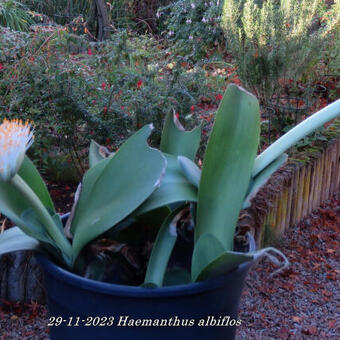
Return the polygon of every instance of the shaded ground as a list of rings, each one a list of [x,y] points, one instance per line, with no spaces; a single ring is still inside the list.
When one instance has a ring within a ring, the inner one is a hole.
[[[295,228],[288,231],[276,246],[284,252],[291,262],[290,269],[274,277],[269,277],[274,268],[264,260],[249,274],[241,303],[241,308],[239,317],[242,321],[236,339],[265,339],[340,339],[340,313],[337,307],[340,301],[339,279],[340,275],[339,261],[340,207],[340,192],[317,211],[304,220]],[[45,307],[34,304],[16,304],[4,302],[0,306],[0,340],[24,339],[41,340],[48,340],[47,317]]]

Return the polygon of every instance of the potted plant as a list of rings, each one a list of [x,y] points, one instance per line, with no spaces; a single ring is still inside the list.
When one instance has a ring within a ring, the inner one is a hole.
[[[259,105],[256,98],[238,86],[229,85],[218,110],[201,170],[193,161],[201,139],[199,127],[186,133],[174,115],[167,115],[163,130],[160,150],[148,147],[147,140],[152,130],[152,125],[145,126],[126,141],[114,155],[94,142],[90,145],[89,162],[90,168],[85,174],[75,196],[75,203],[69,215],[62,218],[57,214],[44,183],[36,169],[25,153],[34,140],[30,124],[5,120],[0,127],[0,211],[18,225],[0,234],[0,254],[23,249],[34,249],[43,255],[37,256],[44,271],[49,303],[51,338],[130,339],[136,336],[141,339],[183,339],[187,337],[221,339],[232,339],[240,322],[236,316],[243,282],[250,265],[260,257],[271,252],[284,256],[272,247],[255,251],[250,237],[247,244],[234,245],[234,236],[239,211],[250,204],[251,199],[273,172],[286,161],[284,152],[302,138],[317,128],[340,114],[340,101],[333,103],[298,125],[256,157],[259,140]],[[142,252],[147,264],[138,266],[138,257]]]

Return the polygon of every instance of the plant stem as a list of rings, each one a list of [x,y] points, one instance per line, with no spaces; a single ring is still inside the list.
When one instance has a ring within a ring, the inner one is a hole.
[[[67,264],[70,266],[72,261],[72,247],[66,237],[61,230],[57,227],[50,214],[46,208],[42,203],[38,197],[29,186],[19,175],[15,175],[10,181],[13,186],[31,203],[33,209],[38,217],[40,221],[45,227],[48,233],[55,242],[60,249]]]

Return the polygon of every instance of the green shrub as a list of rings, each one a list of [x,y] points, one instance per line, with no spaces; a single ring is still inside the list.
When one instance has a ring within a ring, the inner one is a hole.
[[[188,56],[189,54],[196,59],[206,55],[208,49],[223,45],[224,43],[223,33],[220,27],[220,22],[223,0],[179,0],[164,7],[159,9],[158,16],[161,24],[164,28],[164,34],[169,41],[173,41],[177,50]]]
[[[34,158],[39,161],[40,167],[48,171],[51,150],[60,155],[64,155],[76,162],[80,175],[87,166],[83,156],[92,138],[114,150],[119,147],[122,141],[144,125],[153,122],[156,128],[151,142],[155,145],[159,144],[162,121],[165,115],[173,110],[183,118],[191,114],[191,107],[197,103],[201,95],[215,97],[216,90],[213,86],[207,87],[206,73],[202,67],[184,66],[183,58],[174,56],[150,37],[131,37],[125,32],[113,35],[110,40],[102,43],[90,43],[80,36],[71,35],[61,28],[52,33],[38,33],[22,36],[4,30],[0,37],[2,68],[0,72],[0,104],[1,116],[11,118],[15,117],[32,120],[37,128],[36,140],[30,151],[34,153]],[[12,46],[22,46],[13,56]],[[76,50],[84,51],[77,54],[71,52]]]
[[[336,0],[326,21],[320,21],[320,10],[322,13],[322,0],[283,0],[279,1],[275,0],[225,0],[222,18],[222,23],[228,43],[227,47],[232,53],[237,63],[238,73],[244,85],[256,94],[262,103],[268,103],[275,93],[279,93],[279,80],[284,78],[288,79],[292,78],[298,79],[303,73],[305,77],[309,67],[319,61],[320,53],[327,43],[327,39],[340,22],[340,2]]]

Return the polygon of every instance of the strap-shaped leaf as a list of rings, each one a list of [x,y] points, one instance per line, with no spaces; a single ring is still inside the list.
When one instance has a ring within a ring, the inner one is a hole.
[[[26,155],[22,164],[18,172],[19,176],[28,184],[48,210],[55,212],[55,208],[45,183],[32,161],[31,161]]]
[[[157,235],[148,264],[146,275],[145,279],[144,284],[151,284],[160,287],[162,286],[164,278],[168,263],[177,239],[177,235],[176,226],[178,221],[182,214],[183,207],[180,207],[169,214],[163,223]]]
[[[179,165],[176,157],[172,155],[167,154],[163,154],[166,158],[167,162],[167,166],[165,174],[162,178],[160,183],[160,187],[152,193],[152,194],[136,211],[133,215],[140,215],[157,208],[178,202],[192,201],[195,202],[197,201],[197,190],[187,179],[183,173]]]
[[[255,177],[251,183],[249,190],[249,192],[243,204],[243,209],[245,209],[251,206],[251,201],[255,196],[260,189],[265,185],[274,172],[280,168],[286,162],[288,158],[288,154],[283,154],[280,156],[265,168]]]
[[[211,233],[220,241],[226,250],[233,250],[233,240],[237,219],[248,188],[259,141],[260,124],[259,105],[257,99],[252,95],[236,85],[230,85],[227,90],[216,114],[216,118],[204,159],[198,196],[197,217],[195,236],[196,241],[205,233]]]
[[[192,161],[186,157],[184,156],[178,156],[177,158],[182,171],[185,176],[189,182],[198,188],[199,186],[201,174],[201,169]]]
[[[175,156],[179,156],[181,155],[193,160],[195,159],[195,156],[199,147],[201,135],[201,127],[197,127],[190,131],[185,131],[183,127],[180,123],[175,114],[169,112],[166,117],[162,133],[160,148],[161,151]]]
[[[13,227],[6,230],[2,233],[0,233],[0,255],[2,255],[11,252],[22,250],[35,250],[39,248],[39,242],[35,239],[30,237],[17,227]]]
[[[165,159],[159,151],[148,146],[147,140],[153,128],[152,125],[148,125],[137,132],[124,143],[114,157],[107,158],[101,161],[87,172],[82,183],[82,188],[72,223],[71,230],[73,233],[73,260],[75,261],[80,251],[86,244],[100,235],[122,220],[134,211],[156,189],[160,182],[162,176],[165,171],[166,163]]]

